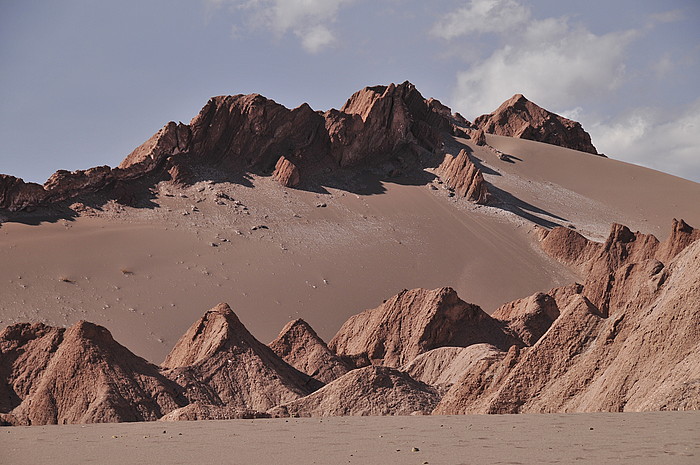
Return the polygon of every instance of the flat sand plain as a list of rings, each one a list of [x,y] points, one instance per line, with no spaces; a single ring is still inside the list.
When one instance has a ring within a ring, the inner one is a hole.
[[[152,464],[386,464],[632,464],[636,465],[695,464],[700,463],[700,412],[651,412],[645,413],[551,414],[440,416],[412,417],[335,417],[331,418],[135,423],[19,427],[0,429],[0,462],[10,464]]]

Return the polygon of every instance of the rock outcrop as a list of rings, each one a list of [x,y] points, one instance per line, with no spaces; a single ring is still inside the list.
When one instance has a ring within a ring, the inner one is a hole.
[[[506,349],[512,344],[523,344],[504,333],[500,325],[479,307],[462,301],[451,287],[432,290],[418,289],[405,290],[388,300],[375,309],[367,310],[348,319],[330,342],[328,347],[341,357],[367,357],[372,364],[396,367],[406,364],[422,353],[443,346],[456,346],[463,347],[478,343],[487,343]]]
[[[196,402],[183,407],[179,408],[170,412],[159,419],[161,421],[186,421],[211,420],[255,419],[262,418],[270,418],[269,414],[253,410],[234,407],[222,406],[215,406]]]
[[[320,383],[290,366],[274,353],[271,349],[254,338],[241,323],[227,304],[220,304],[191,326],[174,347],[161,366],[167,370],[163,374],[185,389],[184,394],[190,402],[197,402],[201,404],[264,411],[279,404],[303,397],[319,387]]]
[[[0,174],[0,208],[12,211],[53,204],[91,193],[104,191],[111,198],[121,199],[114,190],[125,189],[139,179],[148,178],[150,183],[170,179],[177,183],[187,182],[194,172],[212,172],[203,168],[212,168],[223,177],[249,172],[270,175],[287,187],[296,187],[308,176],[346,168],[377,164],[397,154],[415,154],[423,150],[434,151],[440,146],[444,134],[453,134],[460,119],[439,102],[426,100],[410,82],[397,85],[367,87],[353,94],[341,109],[318,112],[305,104],[291,110],[258,94],[212,97],[189,124],[170,122],[125,158],[118,167],[112,169],[106,166],[71,172],[58,170],[43,186]]]
[[[282,185],[286,187],[296,187],[301,181],[299,170],[292,162],[283,156],[277,161],[273,174],[273,178]]]
[[[697,322],[700,317],[700,241],[688,242],[697,232],[680,221],[674,221],[674,233],[663,244],[615,224],[608,240],[597,248],[598,254],[583,264],[590,272],[579,292],[561,292],[558,296],[560,315],[540,339],[530,348],[512,348],[503,360],[479,366],[464,374],[445,395],[435,410],[438,414],[549,412],[622,411],[699,409],[698,385],[700,381],[700,329]],[[653,257],[672,256],[665,264]]]
[[[293,402],[282,405],[267,412],[275,416],[298,416],[302,417],[319,416],[341,416],[396,415],[429,414],[438,402],[440,396],[435,389],[423,383],[416,381],[403,372],[388,367],[370,366],[352,371],[308,396]]]
[[[34,183],[26,183],[21,179],[10,175],[0,174],[0,208],[6,209],[12,212],[21,210],[42,204],[47,194],[41,185]]]
[[[598,154],[596,148],[592,145],[590,136],[579,123],[568,119],[546,110],[531,102],[521,94],[517,94],[502,104],[492,113],[480,116],[474,120],[474,125],[487,133],[532,140],[568,148],[593,154]]]
[[[301,319],[297,319],[288,323],[282,330],[277,338],[268,345],[271,349],[291,366],[325,384],[330,382],[347,373],[350,369],[346,362],[342,360],[333,353],[308,323]]]
[[[47,327],[41,324],[32,325],[20,324],[7,327],[0,335],[0,362],[7,398],[3,399],[1,412],[8,423],[20,425],[137,421],[157,420],[165,413],[186,404],[186,400],[180,395],[178,386],[161,375],[157,367],[138,357],[116,342],[105,328],[82,321],[67,329]]]
[[[618,411],[700,409],[700,232],[680,220],[674,220],[670,237],[663,242],[614,224],[607,240],[599,245],[563,227],[542,236],[543,249],[582,272],[585,284],[572,284],[502,305],[491,317],[477,306],[463,302],[452,288],[404,290],[378,307],[351,317],[327,346],[304,320],[291,321],[268,347],[253,338],[226,304],[218,305],[190,327],[159,368],[138,357],[116,342],[105,328],[83,321],[67,329],[38,324],[15,324],[0,331],[0,424],[18,425],[128,421],[257,418],[274,416],[374,415]]]
[[[473,163],[465,149],[461,149],[457,157],[455,157],[450,154],[446,154],[442,164],[437,168],[436,173],[442,180],[448,188],[453,189],[458,195],[476,203],[483,204],[487,202],[489,198],[489,192],[481,170]]]

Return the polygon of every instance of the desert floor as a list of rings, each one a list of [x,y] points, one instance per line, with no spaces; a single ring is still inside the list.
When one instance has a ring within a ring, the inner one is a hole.
[[[113,464],[136,463],[161,464],[343,464],[574,464],[697,464],[700,459],[700,412],[651,412],[631,413],[436,416],[420,417],[334,417],[330,418],[136,423],[18,427],[0,429],[0,462],[10,464]]]

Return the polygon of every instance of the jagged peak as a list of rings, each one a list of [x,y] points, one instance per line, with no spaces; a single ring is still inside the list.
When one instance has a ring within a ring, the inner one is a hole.
[[[537,141],[598,155],[597,151],[591,142],[590,136],[579,123],[544,109],[528,99],[522,94],[517,93],[501,104],[494,112],[482,115],[475,119],[474,124],[488,133],[531,140]]]

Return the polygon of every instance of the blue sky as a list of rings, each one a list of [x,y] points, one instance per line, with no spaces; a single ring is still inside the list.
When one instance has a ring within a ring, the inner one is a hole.
[[[590,0],[585,2],[556,0],[435,0],[163,0],[107,2],[84,0],[1,0],[0,5],[0,172],[42,183],[55,169],[81,169],[104,164],[113,166],[170,120],[188,122],[213,95],[257,92],[292,108],[306,101],[315,109],[339,108],[353,92],[365,86],[410,80],[427,97],[435,97],[470,119],[490,111],[517,92],[542,106],[582,122],[599,150],[612,157],[700,181],[700,1]]]

